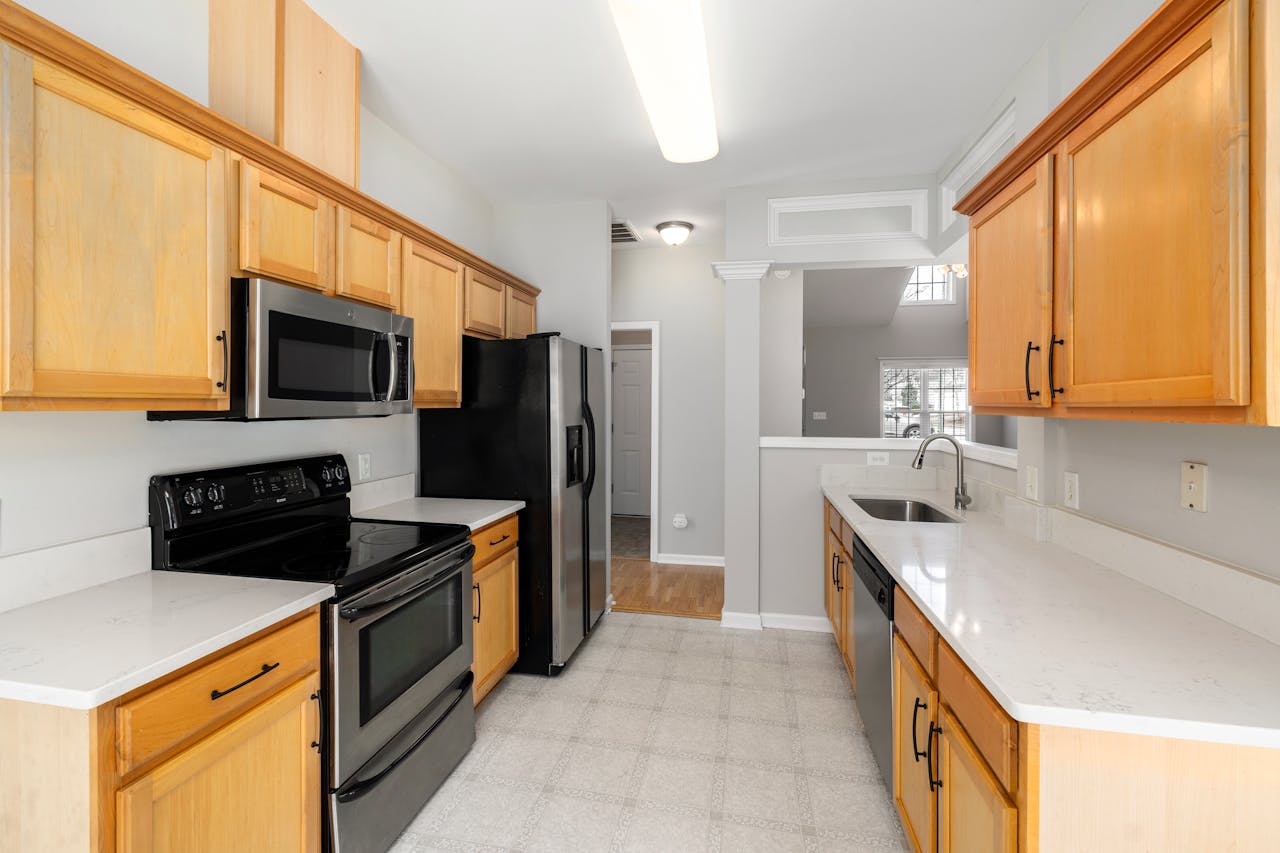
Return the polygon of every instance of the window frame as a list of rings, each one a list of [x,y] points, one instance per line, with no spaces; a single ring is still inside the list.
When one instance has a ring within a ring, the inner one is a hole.
[[[907,289],[911,286],[910,278],[918,274],[918,270],[926,267],[934,269],[942,265],[930,264],[913,266],[913,274],[909,277],[908,282],[904,284],[902,296],[898,305],[907,307],[921,306],[956,305],[956,278],[954,273],[949,271],[944,274],[944,282],[948,296],[942,299],[910,300],[906,299]],[[930,285],[939,283],[931,280]]]
[[[885,379],[886,368],[904,370],[957,369],[962,368],[969,371],[969,359],[965,357],[941,357],[931,358],[909,357],[880,357],[878,378],[879,394],[878,401],[881,419],[880,435],[884,438],[884,402],[886,390]],[[919,391],[921,402],[920,415],[921,439],[931,434],[925,427],[931,428],[931,413],[957,410],[936,410],[929,407],[929,387],[923,377],[923,372]],[[965,435],[960,437],[963,441],[971,441],[971,432],[973,424],[972,403],[965,406]],[[896,434],[893,438],[901,438]],[[966,388],[966,402],[968,397]]]

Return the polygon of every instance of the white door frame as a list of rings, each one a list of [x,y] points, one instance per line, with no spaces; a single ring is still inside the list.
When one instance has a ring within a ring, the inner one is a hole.
[[[659,551],[658,534],[660,519],[659,511],[660,429],[660,323],[656,321],[625,321],[610,323],[611,331],[649,331],[651,340],[651,419],[650,544],[649,560],[656,563]],[[610,425],[612,431],[612,419]]]

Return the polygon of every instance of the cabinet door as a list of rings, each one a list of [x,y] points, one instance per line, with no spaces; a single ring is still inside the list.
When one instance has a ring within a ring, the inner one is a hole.
[[[1249,359],[1248,180],[1248,100],[1247,2],[1228,0],[1069,135],[1062,146],[1065,173],[1060,182],[1065,230],[1065,360],[1059,376],[1068,406],[1242,405],[1248,402]]]
[[[975,405],[1009,406],[1044,408],[1052,403],[1048,382],[1048,354],[1051,338],[1053,271],[1053,157],[1049,154],[978,211],[970,220],[969,337],[970,402]]]
[[[833,613],[833,603],[835,585],[834,580],[836,565],[839,555],[838,541],[833,533],[828,528],[825,532],[824,564],[823,571],[824,609],[834,629],[835,619]]]
[[[536,331],[536,297],[507,285],[505,289],[505,337],[510,339],[515,338],[524,338]]]
[[[941,830],[940,852],[945,853],[1017,853],[1017,809],[986,765],[956,719],[944,708],[941,714],[941,730],[936,736],[935,747],[938,751],[938,778],[941,783],[938,796]]]
[[[414,320],[414,403],[431,406],[458,406],[461,400],[461,357],[464,266],[457,260],[405,237],[403,244],[403,268],[400,312]]]
[[[338,241],[336,293],[340,296],[395,310],[399,308],[401,284],[401,235],[378,222],[339,205],[337,220],[337,237]]]
[[[893,691],[893,731],[894,797],[907,837],[916,853],[932,853],[935,849],[937,818],[937,799],[930,785],[927,758],[927,745],[931,725],[937,719],[937,693],[931,681],[900,635],[894,632]]]
[[[322,196],[276,176],[247,161],[240,164],[239,241],[239,264],[245,270],[277,280],[301,285],[324,292],[332,292],[331,269],[331,242],[334,225],[332,204]]]
[[[839,598],[840,614],[840,637],[839,646],[848,672],[852,678],[855,670],[855,646],[853,598],[855,585],[858,581],[853,571],[852,556],[842,548]]]
[[[84,400],[135,400],[137,408],[217,408],[226,406],[224,340],[228,311],[224,152],[198,136],[64,70],[6,45],[0,48],[0,94],[5,153],[0,219],[6,226],[5,250],[0,255],[0,397],[34,399],[31,407],[65,407]]]
[[[117,795],[117,840],[120,853],[150,853],[154,851],[186,851],[190,853],[225,851],[318,851],[320,847],[320,754],[312,745],[320,736],[317,701],[312,698],[319,688],[319,675],[313,674],[278,693],[120,790]]]
[[[502,283],[483,274],[468,268],[465,274],[465,331],[482,336],[501,338],[505,333],[506,288]]]
[[[827,581],[829,601],[828,615],[834,637],[838,646],[843,642],[843,636],[840,629],[841,613],[840,597],[839,592],[841,574],[848,570],[842,561],[842,555],[839,540],[833,536],[830,545],[834,559],[834,565],[829,570]]]
[[[358,185],[360,90],[360,52],[302,0],[283,0],[283,14],[276,18],[283,24],[283,31],[277,33],[277,84],[279,91],[276,119],[280,146],[353,186]]]
[[[512,549],[481,568],[475,573],[474,602],[474,655],[473,672],[475,676],[474,696],[477,704],[509,670],[517,658],[519,646],[518,609],[518,549]]]

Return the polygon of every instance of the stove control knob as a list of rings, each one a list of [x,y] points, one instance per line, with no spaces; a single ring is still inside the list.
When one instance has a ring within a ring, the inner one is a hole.
[[[210,484],[206,491],[206,498],[212,503],[222,503],[225,499],[225,487],[220,484]]]
[[[342,482],[346,479],[348,472],[345,466],[341,464],[339,464],[334,467],[334,472],[338,481]]]
[[[194,509],[202,505],[204,498],[203,494],[200,488],[196,486],[190,486],[185,492],[183,498],[184,502],[190,507]]]
[[[321,478],[326,485],[332,482],[334,475],[334,470],[327,465],[325,465],[321,471]]]

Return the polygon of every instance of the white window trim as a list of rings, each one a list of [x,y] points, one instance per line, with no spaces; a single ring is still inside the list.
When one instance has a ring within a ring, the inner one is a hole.
[[[879,403],[882,418],[885,389],[884,376],[886,368],[907,369],[969,368],[969,358],[953,357],[919,358],[880,357],[879,362]],[[923,386],[921,392],[922,409],[920,410],[922,434],[925,424],[929,423],[929,416],[932,410],[928,408],[928,396]],[[966,442],[973,423],[972,406],[966,407]],[[882,424],[880,433],[884,433]]]
[[[948,290],[950,294],[949,298],[943,299],[917,300],[908,300],[905,298],[906,288],[904,284],[903,296],[898,305],[903,306],[911,307],[922,306],[952,305],[956,304],[956,283],[954,273],[947,273],[947,278]]]

